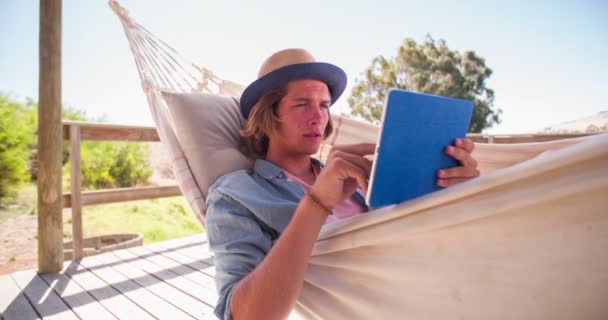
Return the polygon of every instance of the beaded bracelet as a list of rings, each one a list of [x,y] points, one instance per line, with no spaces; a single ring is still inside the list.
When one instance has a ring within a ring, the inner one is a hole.
[[[311,192],[310,192],[306,194],[306,197],[309,198],[314,205],[324,210],[328,215],[332,215],[334,213],[329,208],[322,204],[320,200]]]

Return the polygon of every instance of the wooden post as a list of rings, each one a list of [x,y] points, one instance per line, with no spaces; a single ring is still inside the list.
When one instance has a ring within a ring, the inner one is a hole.
[[[70,126],[69,134],[70,148],[70,163],[71,171],[70,175],[71,181],[71,203],[73,243],[74,260],[79,260],[83,258],[83,239],[82,216],[81,178],[80,137],[80,126],[75,124]]]
[[[39,78],[38,149],[39,162],[38,181],[38,272],[43,273],[59,272],[63,267],[63,237],[61,172],[62,150],[61,101],[61,36],[62,0],[40,0],[39,58]]]

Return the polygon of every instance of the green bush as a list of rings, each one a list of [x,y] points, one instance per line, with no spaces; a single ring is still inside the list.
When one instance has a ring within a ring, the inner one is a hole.
[[[145,183],[152,173],[147,160],[149,152],[147,145],[140,143],[125,142],[93,141],[81,141],[81,159],[82,185],[84,189],[94,189],[124,187],[129,187]],[[94,119],[87,116],[85,112],[71,107],[67,107],[62,110],[62,118],[68,120],[72,120],[98,122],[107,122],[105,118]],[[66,143],[64,147],[63,161],[64,165],[64,174],[69,173],[69,150]]]
[[[95,189],[121,187],[129,187],[145,183],[152,173],[147,161],[147,157],[149,152],[147,145],[139,143],[125,142],[96,142],[86,141],[81,143],[81,159],[82,185],[84,189]],[[64,174],[69,173],[69,161],[64,168]]]
[[[35,112],[28,106],[17,102],[4,95],[0,95],[0,203],[10,203],[16,194],[17,188],[24,182],[29,181],[30,177],[28,166],[28,162],[32,152],[32,146],[35,140],[35,125],[36,121]]]
[[[38,158],[37,153],[38,105],[30,99],[23,103],[12,100],[9,96],[0,93],[0,203],[11,203],[21,183],[37,179]],[[149,151],[147,145],[139,143],[82,141],[81,146],[81,160],[82,184],[85,189],[93,189],[134,186],[140,184],[145,183],[151,174],[147,159]],[[95,119],[88,117],[84,111],[69,107],[62,107],[62,118],[68,120],[104,122],[105,118]],[[63,190],[69,190],[69,143],[64,140],[63,151]]]
[[[32,130],[34,133],[29,164],[29,169],[32,181],[36,181],[38,172],[38,153],[37,138],[38,122],[37,120],[38,106],[33,99],[27,99],[25,104],[29,110],[31,110],[34,120],[32,123]],[[70,107],[62,106],[62,119],[66,120],[87,121],[86,112]],[[64,142],[62,148],[62,165],[66,164],[69,158],[69,143]],[[94,120],[87,120],[92,121]]]

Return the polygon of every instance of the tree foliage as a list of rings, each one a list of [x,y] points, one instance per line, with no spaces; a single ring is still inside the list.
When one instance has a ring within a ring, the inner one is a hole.
[[[10,202],[10,199],[15,195],[15,190],[21,183],[29,181],[30,176],[28,168],[28,160],[31,155],[34,142],[34,127],[36,120],[31,108],[12,100],[8,96],[0,95],[0,196],[1,202]]]
[[[81,141],[81,181],[83,189],[96,189],[122,187],[131,187],[140,184],[145,184],[152,173],[147,159],[149,152],[148,146],[144,144],[135,142],[85,141]],[[67,120],[98,122],[102,123],[107,121],[104,117],[95,119],[87,116],[85,111],[69,107],[62,109],[62,119]],[[69,161],[69,149],[67,144],[64,144],[63,156],[64,172],[64,176],[69,177],[70,164]],[[67,186],[70,179],[65,179]]]
[[[37,180],[38,168],[38,146],[37,148],[38,120],[37,116],[38,110],[38,105],[33,99],[27,99],[25,104],[32,113],[32,117],[34,118],[33,125],[33,133],[34,131],[33,143],[29,163],[29,168],[31,175],[31,180]],[[68,106],[62,106],[62,120],[87,121],[96,121],[88,118],[85,111]],[[69,144],[65,142],[62,146],[62,165],[65,165],[69,159]]]
[[[152,173],[147,160],[147,156],[149,151],[146,145],[140,143],[128,142],[86,141],[81,144],[81,155],[82,185],[84,189],[93,189],[123,187],[129,187],[145,183]],[[64,172],[69,172],[69,161],[64,168]]]
[[[371,64],[364,73],[362,78],[357,80],[348,100],[351,115],[360,116],[373,123],[379,124],[386,94],[390,88],[398,88],[413,91],[457,98],[473,101],[474,109],[469,132],[479,132],[483,129],[500,123],[500,115],[502,111],[493,107],[494,97],[494,91],[486,86],[486,81],[492,75],[492,70],[485,65],[485,60],[472,51],[466,51],[462,53],[449,49],[444,39],[436,41],[428,35],[424,43],[419,44],[413,39],[405,39],[394,58],[388,58],[381,56],[374,58]]]
[[[0,203],[11,203],[18,187],[21,183],[37,179],[38,158],[37,153],[38,105],[30,99],[23,103],[15,101],[8,96],[0,93]],[[94,141],[82,141],[81,146],[81,159],[82,181],[84,188],[93,189],[109,187],[127,187],[145,183],[152,173],[147,160],[149,151],[147,145],[139,143]],[[95,120],[88,117],[84,111],[71,107],[62,107],[62,119],[67,120],[92,121],[101,122],[104,118]],[[69,174],[69,143],[63,143],[63,169],[64,175]]]

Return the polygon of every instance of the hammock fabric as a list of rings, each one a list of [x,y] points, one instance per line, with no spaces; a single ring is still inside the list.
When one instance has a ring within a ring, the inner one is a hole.
[[[474,156],[478,159],[481,177],[421,198],[327,225],[322,229],[314,248],[301,294],[295,307],[293,317],[311,319],[394,319],[406,317],[416,319],[608,319],[608,267],[608,134],[552,142],[503,145],[477,144]],[[235,83],[220,79],[209,70],[190,63],[132,19],[118,3],[112,0],[110,4],[123,24],[159,134],[172,159],[172,167],[184,195],[201,221],[204,216],[206,190],[200,190],[179,142],[171,115],[162,96],[163,90],[178,93],[205,92],[238,98],[243,87]],[[376,140],[377,127],[334,115],[335,132],[321,148],[319,156],[323,159],[332,145]]]

